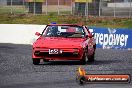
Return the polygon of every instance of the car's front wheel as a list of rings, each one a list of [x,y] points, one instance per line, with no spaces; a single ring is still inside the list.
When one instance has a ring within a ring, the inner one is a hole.
[[[88,54],[86,49],[85,52],[84,51],[83,56],[81,60],[80,61],[81,64],[86,64],[88,59]]]
[[[94,56],[94,54],[88,57],[88,62],[94,62],[95,61]]]
[[[40,61],[40,59],[36,58],[38,59],[34,58],[36,59],[33,58],[32,61],[33,59],[33,64],[35,65],[39,65]]]
[[[94,62],[95,60],[95,50],[94,48],[94,53],[92,55],[88,56],[88,61],[90,62]]]

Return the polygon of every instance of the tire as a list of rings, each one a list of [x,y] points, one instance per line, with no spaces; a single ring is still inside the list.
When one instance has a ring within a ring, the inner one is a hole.
[[[39,65],[40,61],[41,60],[36,58],[34,59],[33,57],[33,64],[35,65]]]
[[[96,50],[96,45],[97,44],[93,45],[94,50]]]
[[[91,56],[88,57],[88,62],[94,62],[95,60],[95,49],[94,52]]]
[[[95,61],[94,56],[94,54],[88,57],[88,62],[94,62]]]
[[[95,56],[96,44],[92,47],[94,48],[94,53],[90,56],[88,58],[88,62],[94,62],[95,60]]]
[[[80,61],[81,64],[85,65],[87,62],[88,54],[87,56],[87,51],[86,49],[83,55],[81,60]]]

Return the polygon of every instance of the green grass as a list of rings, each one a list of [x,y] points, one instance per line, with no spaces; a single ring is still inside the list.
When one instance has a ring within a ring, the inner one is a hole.
[[[6,7],[0,7],[0,14],[4,14],[8,13],[8,14],[12,12],[12,13],[19,14],[25,13],[26,9],[24,7],[20,6],[11,6],[13,7],[9,6],[4,6]]]
[[[72,24],[76,24],[83,23],[85,25],[92,26],[103,27],[118,28],[132,28],[132,19],[128,18],[122,18],[106,17],[98,17],[88,16],[90,17],[75,16],[69,15],[71,16],[65,15],[59,15],[59,16],[53,13],[51,13],[48,15],[38,15],[26,14],[28,15],[24,14],[14,14],[16,15],[11,14],[7,14],[3,13],[4,14],[0,14],[0,24],[48,24],[52,22],[55,22],[63,24],[65,23]]]

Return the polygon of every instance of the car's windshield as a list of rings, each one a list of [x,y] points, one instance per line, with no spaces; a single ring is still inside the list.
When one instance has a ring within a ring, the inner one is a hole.
[[[80,38],[84,37],[84,33],[85,35],[83,28],[84,27],[76,26],[48,26],[45,31],[43,35],[46,37],[61,37],[70,38],[68,37],[73,38]]]

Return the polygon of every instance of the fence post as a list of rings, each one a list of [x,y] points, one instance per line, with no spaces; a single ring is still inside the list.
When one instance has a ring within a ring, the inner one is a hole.
[[[36,7],[35,0],[34,1],[34,14],[35,16],[35,11]]]
[[[88,16],[89,11],[88,10],[88,0],[86,0],[86,12],[85,16]]]
[[[58,1],[58,16],[60,14],[59,9],[59,4],[60,4],[59,0]]]
[[[13,12],[13,6],[12,8],[13,4],[13,1],[11,0],[11,15]]]
[[[73,12],[72,1],[72,0],[71,1],[71,15],[73,14],[72,10]]]
[[[24,15],[26,11],[25,10],[25,1],[23,0],[23,7]]]
[[[48,13],[48,5],[47,0],[46,1],[46,16]]]
[[[131,14],[132,4],[132,0],[130,3],[129,15],[129,18],[131,18]]]
[[[86,0],[85,11],[85,16],[87,16],[87,0]]]
[[[99,17],[101,13],[101,0],[99,0]]]
[[[116,5],[115,0],[114,1],[114,18],[116,15],[116,10],[115,12],[116,8]]]

